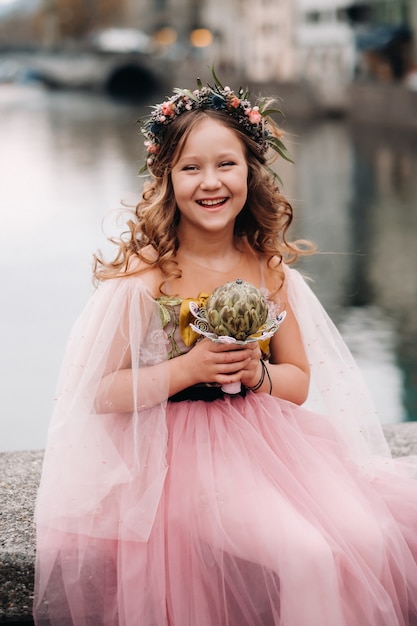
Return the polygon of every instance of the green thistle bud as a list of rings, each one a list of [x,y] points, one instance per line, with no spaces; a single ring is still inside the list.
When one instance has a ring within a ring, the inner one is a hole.
[[[262,325],[268,320],[268,305],[266,299],[258,289],[251,284],[240,279],[235,281],[227,283],[217,288],[207,300],[205,308],[207,321],[211,331],[217,335],[230,336],[238,340],[244,340],[249,336],[257,332]]]

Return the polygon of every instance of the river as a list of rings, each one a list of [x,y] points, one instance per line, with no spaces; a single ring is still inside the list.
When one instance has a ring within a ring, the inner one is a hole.
[[[0,336],[1,382],[0,451],[44,448],[57,376],[69,330],[93,289],[91,279],[92,253],[98,248],[107,250],[106,235],[117,232],[115,216],[123,201],[137,198],[142,184],[138,174],[143,148],[136,120],[144,113],[136,106],[112,102],[97,95],[45,91],[34,86],[0,85],[0,196],[1,204],[0,259],[2,290]],[[417,419],[417,236],[417,164],[416,137],[380,129],[351,128],[344,120],[321,120],[303,124],[287,117],[287,141],[296,163],[280,167],[285,192],[295,206],[294,235],[315,240],[321,253],[303,262],[301,269],[312,277],[312,285],[344,335],[367,380],[383,423]]]

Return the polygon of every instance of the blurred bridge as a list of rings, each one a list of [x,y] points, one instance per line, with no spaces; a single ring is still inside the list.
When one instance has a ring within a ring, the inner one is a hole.
[[[151,55],[140,53],[114,53],[91,50],[81,51],[62,51],[26,50],[18,51],[0,51],[0,82],[21,82],[38,81],[50,89],[58,90],[62,89],[83,90],[102,92],[117,98],[140,100],[170,84],[169,64]]]

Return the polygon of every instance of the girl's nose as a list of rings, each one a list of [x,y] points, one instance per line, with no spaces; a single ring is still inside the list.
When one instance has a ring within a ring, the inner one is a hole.
[[[221,183],[218,173],[216,169],[208,168],[203,171],[202,179],[200,185],[204,189],[216,189],[220,187]]]

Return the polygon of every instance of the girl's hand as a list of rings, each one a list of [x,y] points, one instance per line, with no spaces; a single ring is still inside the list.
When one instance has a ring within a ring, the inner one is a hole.
[[[250,358],[248,366],[241,370],[241,375],[240,380],[242,384],[248,387],[252,387],[256,385],[259,381],[261,377],[262,373],[262,367],[260,362],[262,357],[262,353],[259,347],[258,341],[253,343],[247,344],[246,348],[250,351]]]
[[[260,376],[259,369],[259,364],[261,353],[257,342],[245,345],[228,344],[218,343],[205,338],[199,341],[184,357],[184,365],[187,360],[187,368],[189,385],[201,383],[216,383],[221,385],[239,381],[243,384],[254,385],[258,382]]]

